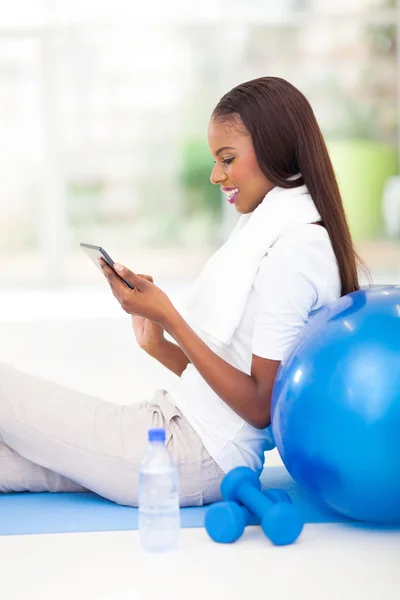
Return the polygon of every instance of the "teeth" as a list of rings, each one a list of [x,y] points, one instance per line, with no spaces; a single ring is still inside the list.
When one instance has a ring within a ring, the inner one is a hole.
[[[227,200],[231,200],[231,199],[235,193],[237,193],[239,190],[236,188],[227,193]]]

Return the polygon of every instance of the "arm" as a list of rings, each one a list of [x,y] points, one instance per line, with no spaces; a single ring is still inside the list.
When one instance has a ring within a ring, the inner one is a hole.
[[[171,371],[177,375],[180,376],[186,368],[190,361],[189,359],[180,347],[174,343],[163,338],[157,345],[146,351],[152,358],[154,358]]]
[[[128,289],[105,263],[102,268],[118,301],[127,313],[139,315],[157,324],[172,336],[188,359],[207,383],[221,399],[246,421],[254,427],[261,429],[269,425],[271,396],[275,379],[282,357],[306,321],[317,294],[315,286],[315,268],[320,273],[326,273],[327,259],[318,249],[302,241],[299,247],[286,245],[281,250],[278,242],[262,262],[254,285],[259,297],[255,316],[252,346],[252,361],[250,375],[234,367],[213,352],[193,330],[176,309],[163,291],[152,283],[121,266],[115,266],[136,288],[132,291]]]
[[[139,315],[133,314],[131,316],[132,325],[135,337],[140,347],[150,356],[155,359],[178,376],[181,376],[187,365],[190,361],[179,346],[165,339],[163,327]],[[139,276],[144,279],[153,283],[153,279],[151,275],[140,274]]]
[[[264,428],[270,424],[271,397],[276,376],[282,357],[306,322],[310,311],[317,298],[317,293],[314,283],[315,272],[325,273],[330,264],[325,255],[320,250],[320,245],[295,240],[296,244],[276,244],[274,248],[262,262],[255,284],[258,300],[255,316],[252,344],[252,359],[250,375],[237,369],[216,355],[195,333],[176,310],[172,310],[166,321],[166,329],[179,345],[201,375],[219,397],[247,422],[257,428]]]
[[[165,325],[165,329],[177,342],[182,349],[188,360],[193,363],[195,367],[217,395],[248,423],[259,429],[265,428],[270,422],[270,406],[272,390],[275,378],[280,362],[259,357],[253,355],[251,375],[246,374],[225,361],[212,351],[197,335],[175,309]]]
[[[270,401],[272,388],[279,362],[253,357],[252,375],[248,375],[232,366],[212,351],[190,327],[176,309],[163,291],[146,278],[136,275],[121,265],[115,263],[115,270],[119,271],[134,287],[131,291],[103,260],[100,264],[114,294],[123,309],[129,314],[140,317],[143,327],[148,320],[167,332],[176,340],[187,359],[183,359],[182,353],[166,340],[162,347],[170,351],[158,354],[160,361],[179,375],[190,361],[220,398],[249,423],[259,428],[265,428],[270,422]],[[265,362],[266,368],[261,367]],[[259,376],[261,381],[255,380]]]

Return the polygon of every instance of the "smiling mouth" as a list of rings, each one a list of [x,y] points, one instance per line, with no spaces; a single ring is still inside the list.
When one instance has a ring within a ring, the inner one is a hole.
[[[228,202],[232,204],[235,203],[236,200],[239,193],[239,190],[236,188],[227,193],[226,198]]]

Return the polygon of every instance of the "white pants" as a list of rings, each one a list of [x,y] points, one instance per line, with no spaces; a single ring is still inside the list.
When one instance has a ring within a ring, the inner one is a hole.
[[[119,504],[137,506],[137,481],[139,464],[146,450],[148,428],[163,427],[167,430],[167,447],[178,465],[180,478],[180,506],[203,505],[220,499],[219,486],[224,473],[206,451],[200,439],[178,409],[169,401],[167,392],[157,389],[153,400],[129,405],[117,405],[20,371],[10,365],[0,364],[0,492],[26,491],[75,492],[90,490]]]

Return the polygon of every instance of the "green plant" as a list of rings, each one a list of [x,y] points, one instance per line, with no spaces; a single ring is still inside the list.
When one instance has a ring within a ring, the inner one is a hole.
[[[220,191],[219,187],[211,184],[210,178],[213,162],[206,141],[197,137],[186,138],[182,146],[182,158],[180,172],[180,181],[184,192],[183,197],[183,214],[186,216],[191,216],[197,213],[209,213],[213,218],[221,218],[222,206]]]

